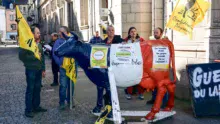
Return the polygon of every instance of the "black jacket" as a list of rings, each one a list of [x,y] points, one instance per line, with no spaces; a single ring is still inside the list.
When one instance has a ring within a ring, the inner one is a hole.
[[[123,39],[122,39],[120,35],[115,35],[111,44],[116,44],[121,43],[125,40]],[[107,36],[107,38],[103,40],[103,43],[107,44],[108,38]]]
[[[42,45],[39,43],[38,45],[39,51],[41,54],[41,60],[38,60],[35,56],[33,52],[22,48],[19,48],[19,59],[23,62],[24,66],[28,69],[41,70],[45,71],[45,62],[43,50]]]

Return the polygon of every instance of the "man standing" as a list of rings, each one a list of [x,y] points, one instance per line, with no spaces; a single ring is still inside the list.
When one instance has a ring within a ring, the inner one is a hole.
[[[51,56],[52,61],[52,65],[53,79],[53,84],[52,82],[51,86],[57,86],[58,84],[58,79],[59,65],[57,65],[53,57],[52,58]],[[52,49],[50,53],[51,55],[52,56],[52,51],[54,51],[54,45],[56,41],[58,38],[58,34],[56,33],[52,33],[51,36],[51,41],[49,45],[53,48]]]
[[[157,27],[154,31],[154,38],[157,40],[162,39],[163,31],[163,29],[158,27],[158,29]],[[147,101],[147,104],[154,104],[154,102],[156,98],[157,93],[157,89],[156,88],[153,92],[152,90],[152,96],[151,100]],[[162,109],[164,107],[165,107],[168,100],[168,93],[166,93],[163,99]]]
[[[43,51],[42,46],[40,43],[40,33],[39,28],[35,27],[32,27],[31,30],[33,32],[35,41],[39,49],[39,55],[41,59],[42,60],[38,60],[34,55],[33,52],[27,51],[29,50],[20,49],[19,54],[19,59],[24,63],[25,69],[26,79],[27,85],[25,97],[25,106],[26,104],[25,112],[25,116],[28,117],[32,118],[34,117],[33,112],[46,112],[47,110],[41,107],[40,106],[40,97],[41,87],[42,77],[45,77],[45,66],[44,55]]]
[[[63,32],[65,35],[69,35],[69,29],[65,26],[61,26],[61,29],[60,27],[59,32],[60,38],[56,40],[56,41],[53,47],[52,56],[54,59],[57,65],[58,64],[59,66],[60,76],[60,80],[59,97],[60,100],[59,101],[60,109],[63,110],[64,110],[66,106],[65,107],[65,102],[66,100],[69,106],[70,104],[70,100],[72,100],[72,98],[70,98],[70,79],[66,74],[66,70],[64,68],[66,62],[65,61],[66,59],[62,57],[59,57],[54,54],[54,51],[61,45],[65,42],[65,40],[62,34]],[[73,97],[74,89],[74,84],[72,80],[71,82],[73,91],[72,89],[72,95]],[[76,68],[76,64],[73,65],[75,65],[75,73],[74,71],[75,75],[77,71]],[[75,63],[75,61],[73,62]]]
[[[94,35],[90,40],[90,43],[93,44],[95,44],[102,43],[102,39],[99,35],[99,32],[97,30],[95,33],[95,37]]]
[[[107,27],[107,31],[108,37],[104,40],[102,41],[103,43],[108,45],[113,44],[122,43],[123,41],[123,39],[119,36],[121,35],[115,35],[115,31],[114,27],[110,25],[110,26]],[[103,106],[103,96],[104,88],[102,87],[97,87],[97,104],[96,106],[92,111],[93,114],[97,114],[100,113]],[[106,117],[111,118],[112,118],[112,112]],[[106,89],[106,92],[110,92],[110,89]],[[106,96],[109,97],[111,96]]]

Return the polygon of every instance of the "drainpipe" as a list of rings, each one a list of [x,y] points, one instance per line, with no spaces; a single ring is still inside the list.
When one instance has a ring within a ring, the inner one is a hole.
[[[163,0],[163,9],[162,7],[163,11],[163,23],[162,26],[164,30],[166,28],[165,25],[166,27],[165,22],[166,24],[165,15],[165,0]],[[166,32],[165,33],[166,35]]]
[[[171,30],[171,42],[173,42],[173,30]],[[174,8],[174,1],[172,1],[172,11],[173,13]],[[171,13],[171,14],[172,14],[172,13]]]
[[[155,6],[155,0],[152,0],[152,34],[153,36],[153,32],[155,28],[155,8],[156,4]]]
[[[95,2],[97,0],[93,1],[93,16],[94,20],[93,24],[94,28],[93,32],[97,31],[96,30],[96,20],[95,7],[96,9]]]

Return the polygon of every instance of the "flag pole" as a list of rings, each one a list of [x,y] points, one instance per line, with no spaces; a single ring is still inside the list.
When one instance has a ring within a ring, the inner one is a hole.
[[[72,96],[73,98],[72,93],[72,83],[71,78],[69,84],[70,82],[70,108],[72,111],[72,103],[73,105],[72,99],[73,101]]]

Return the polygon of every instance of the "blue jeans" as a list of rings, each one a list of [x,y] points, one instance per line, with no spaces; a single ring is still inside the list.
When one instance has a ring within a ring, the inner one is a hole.
[[[165,93],[167,94],[165,94],[162,102],[162,106],[160,107],[164,108],[166,105],[168,101],[168,92]],[[157,93],[157,89],[156,88],[153,92],[152,90],[152,100],[155,101]]]
[[[25,99],[25,106],[26,104],[25,112],[30,112],[34,109],[37,109],[40,105],[40,94],[41,90],[42,74],[42,70],[36,70],[28,69],[26,68],[25,70],[27,86],[26,90]]]
[[[103,96],[104,88],[102,87],[98,87],[97,85],[97,105],[96,106],[101,108],[102,106],[103,108]]]
[[[66,103],[70,103],[70,81],[71,81],[72,87],[72,97],[74,93],[74,85],[73,81],[70,80],[70,78],[66,76],[66,73],[65,68],[64,70],[61,66],[60,68],[60,80],[59,95],[59,100],[60,98],[59,103],[60,105],[64,105],[65,104],[65,100],[68,102]]]

